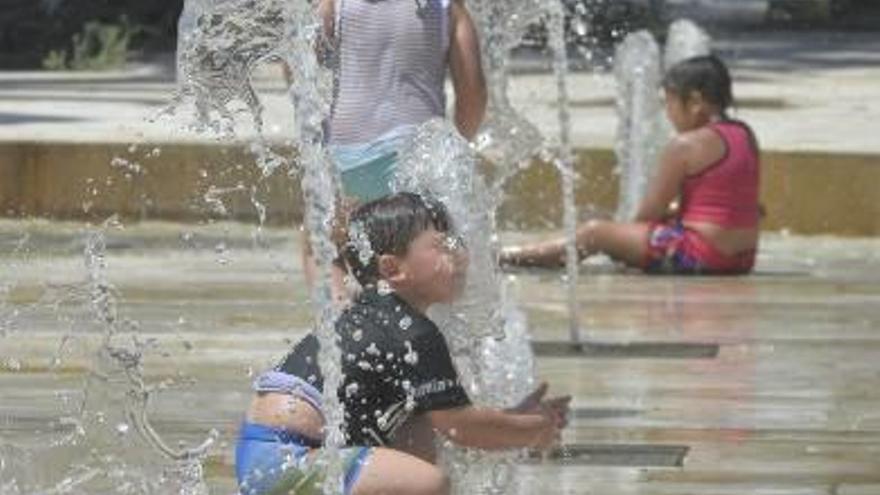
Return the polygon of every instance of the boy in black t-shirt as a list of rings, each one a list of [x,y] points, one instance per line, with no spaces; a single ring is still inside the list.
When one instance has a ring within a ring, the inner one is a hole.
[[[488,449],[549,448],[558,440],[560,429],[565,426],[569,397],[543,400],[547,385],[542,385],[515,409],[505,411],[474,406],[461,386],[444,338],[425,312],[431,304],[451,302],[461,293],[468,256],[460,240],[453,235],[444,205],[412,193],[399,193],[363,205],[351,216],[350,240],[343,253],[349,267],[364,289],[335,325],[342,354],[343,383],[337,393],[345,408],[345,492],[357,494],[446,494],[450,488],[445,474],[434,464],[434,434],[439,434],[463,446]],[[324,424],[320,409],[324,380],[317,359],[320,345],[312,333],[300,341],[277,368],[260,376],[255,383],[257,393],[241,431],[236,451],[236,469],[242,492],[255,494],[305,490],[320,478],[313,465],[314,453],[320,449]]]

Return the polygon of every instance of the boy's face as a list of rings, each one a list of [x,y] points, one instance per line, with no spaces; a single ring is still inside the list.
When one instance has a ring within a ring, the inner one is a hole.
[[[459,296],[464,286],[468,261],[467,252],[460,238],[431,228],[422,232],[411,242],[405,255],[399,258],[400,277],[398,277],[395,289],[400,293],[408,295],[421,305],[426,306],[436,303],[450,303]]]

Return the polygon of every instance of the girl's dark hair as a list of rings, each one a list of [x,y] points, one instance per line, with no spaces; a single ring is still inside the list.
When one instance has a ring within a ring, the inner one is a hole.
[[[690,58],[682,61],[669,68],[663,80],[663,87],[682,98],[686,98],[694,91],[699,92],[706,100],[720,108],[723,114],[734,103],[730,73],[721,59],[714,55],[707,55]]]
[[[388,254],[400,256],[405,255],[411,242],[421,233],[431,228],[444,233],[451,230],[451,222],[445,206],[435,199],[418,194],[407,192],[402,192],[383,197],[362,205],[353,212],[349,220],[349,238],[343,249],[343,255],[354,276],[362,286],[373,285],[380,279],[378,260],[379,256]]]

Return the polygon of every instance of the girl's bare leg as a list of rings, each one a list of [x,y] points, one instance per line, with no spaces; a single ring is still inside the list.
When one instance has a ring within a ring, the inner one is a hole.
[[[576,236],[576,245],[580,259],[601,252],[632,266],[640,267],[644,259],[650,227],[648,223],[622,223],[604,220],[591,220],[579,226]],[[523,246],[514,246],[503,249],[500,258],[501,264],[514,266],[555,268],[560,267],[565,263],[565,238],[558,238],[551,240]]]

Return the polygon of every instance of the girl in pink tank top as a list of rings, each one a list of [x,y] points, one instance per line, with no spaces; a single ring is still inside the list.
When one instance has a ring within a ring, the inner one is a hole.
[[[754,264],[758,238],[760,211],[758,200],[759,182],[759,160],[757,143],[752,131],[745,123],[730,119],[726,112],[733,103],[731,78],[725,64],[714,55],[689,58],[669,69],[664,80],[668,116],[678,133],[666,146],[654,176],[632,222],[592,220],[578,227],[577,244],[581,257],[602,252],[628,265],[640,268],[649,273],[702,274],[739,274],[751,272]],[[501,264],[550,267],[564,263],[564,240],[560,238],[531,245],[508,247],[501,254]],[[670,206],[677,199],[678,211],[671,211]]]

